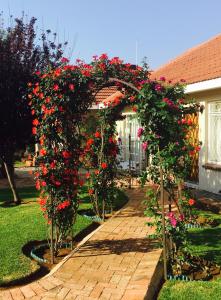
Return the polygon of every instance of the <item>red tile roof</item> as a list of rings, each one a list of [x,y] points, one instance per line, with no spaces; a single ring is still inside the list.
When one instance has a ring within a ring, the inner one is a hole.
[[[116,92],[110,96],[106,98],[103,102],[105,104],[111,104],[115,102],[117,105],[117,101],[121,101],[119,100],[122,99],[124,97],[123,93],[122,93],[119,91]]]
[[[172,80],[173,82],[177,82],[183,79],[188,83],[194,83],[217,78],[221,76],[221,33],[208,41],[188,50],[181,55],[170,61],[166,64],[162,66],[155,71],[151,75],[151,79],[158,79],[162,76],[166,77],[167,80]]]
[[[111,86],[109,87],[104,87],[103,89],[99,90],[95,97],[97,103],[98,102],[104,102],[107,98],[111,96],[118,91],[117,87],[115,86]]]

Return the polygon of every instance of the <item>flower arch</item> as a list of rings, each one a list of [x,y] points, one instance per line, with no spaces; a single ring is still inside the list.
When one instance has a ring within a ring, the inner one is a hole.
[[[30,89],[28,94],[29,104],[32,108],[31,112],[33,116],[33,127],[32,131],[41,146],[40,154],[37,160],[38,169],[35,174],[36,182],[36,187],[40,192],[39,202],[45,217],[51,225],[51,247],[52,255],[57,252],[63,241],[70,233],[76,215],[79,202],[78,193],[79,187],[83,184],[79,177],[79,169],[82,163],[80,159],[82,152],[82,143],[83,137],[81,133],[81,125],[88,110],[92,106],[96,92],[104,86],[113,85],[113,78],[117,78],[126,80],[137,87],[140,87],[140,82],[148,77],[148,72],[146,68],[135,67],[129,64],[125,64],[118,58],[108,59],[107,55],[105,54],[95,58],[89,65],[78,59],[75,65],[70,65],[67,59],[63,59],[59,68],[46,70],[44,73],[37,72],[35,81],[28,84]],[[122,89],[122,84],[118,82],[118,88]],[[103,161],[103,170],[105,165]]]
[[[35,81],[29,84],[30,90],[28,97],[32,108],[33,122],[33,133],[41,146],[40,155],[37,160],[38,169],[35,174],[36,180],[36,188],[41,190],[39,202],[44,215],[51,227],[51,252],[52,260],[64,240],[70,235],[77,212],[79,201],[78,193],[80,186],[84,183],[80,180],[79,171],[83,159],[88,158],[90,164],[95,169],[93,173],[86,176],[93,179],[90,184],[89,193],[94,199],[94,205],[99,213],[98,196],[107,200],[111,197],[116,173],[116,158],[118,151],[115,138],[115,121],[121,117],[121,113],[126,106],[132,105],[137,114],[142,126],[139,133],[145,152],[152,157],[151,165],[143,175],[143,184],[148,178],[161,185],[163,196],[163,189],[172,190],[179,179],[183,178],[187,169],[190,151],[195,151],[186,138],[186,131],[191,124],[183,120],[186,114],[196,112],[199,108],[194,104],[186,105],[183,100],[184,96],[184,90],[181,84],[172,85],[163,78],[159,81],[152,81],[148,79],[149,74],[147,66],[139,67],[124,63],[118,58],[109,59],[105,53],[99,57],[95,57],[90,64],[86,64],[79,59],[75,65],[70,65],[67,59],[63,59],[59,68],[55,69],[50,69],[43,73],[37,72]],[[117,98],[112,103],[106,103],[106,108],[99,111],[99,125],[93,136],[86,139],[80,130],[85,116],[94,101],[97,92],[101,87],[115,85],[123,92],[123,97]]]

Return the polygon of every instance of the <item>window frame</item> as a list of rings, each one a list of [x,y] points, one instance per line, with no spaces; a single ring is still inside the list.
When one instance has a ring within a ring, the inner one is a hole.
[[[209,148],[211,139],[211,128],[210,130],[211,122],[211,116],[214,115],[220,116],[221,119],[221,109],[220,112],[211,112],[211,105],[213,104],[220,103],[221,106],[221,98],[219,101],[218,99],[216,100],[208,101],[207,106],[207,124],[206,129],[207,147],[206,155],[207,159],[206,160],[208,165],[216,165],[221,167],[221,158],[220,156],[220,161],[217,160],[217,161],[211,159],[210,156]],[[220,130],[221,132],[221,127]],[[220,150],[221,152],[221,149]]]

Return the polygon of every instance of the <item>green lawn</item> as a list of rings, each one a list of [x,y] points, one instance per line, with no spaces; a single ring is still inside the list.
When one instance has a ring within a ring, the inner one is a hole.
[[[15,161],[14,166],[15,167],[17,168],[26,167],[26,166],[25,162],[19,161]]]
[[[16,279],[24,277],[40,267],[33,261],[23,254],[22,247],[28,242],[32,240],[45,240],[47,237],[47,227],[45,224],[45,220],[42,216],[38,203],[36,203],[36,199],[38,196],[38,191],[33,187],[18,189],[18,190],[24,203],[19,206],[7,205],[7,204],[12,198],[11,192],[7,189],[0,190],[0,285]],[[75,235],[92,223],[92,221],[78,214],[76,225],[75,223],[74,229]],[[80,205],[80,209],[87,209],[91,207],[86,193],[82,193],[82,204]],[[122,193],[120,201],[122,206],[125,202],[121,200],[126,198]]]
[[[209,282],[195,281],[190,282],[172,281],[167,281],[164,285],[157,300],[205,300],[212,300],[221,299],[221,279],[217,279]],[[209,260],[214,261],[221,266],[221,225],[218,226],[213,228],[193,229],[189,230],[189,236],[191,243],[190,249],[193,254],[198,256],[202,256]],[[207,217],[211,216],[221,222],[221,215],[215,214],[208,212],[201,212],[199,213]]]

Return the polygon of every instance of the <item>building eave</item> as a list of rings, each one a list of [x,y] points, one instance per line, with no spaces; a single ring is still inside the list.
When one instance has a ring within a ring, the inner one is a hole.
[[[211,90],[221,88],[221,78],[216,78],[214,79],[208,80],[195,83],[191,84],[188,84],[185,89],[185,94],[189,94]]]

